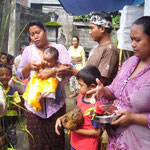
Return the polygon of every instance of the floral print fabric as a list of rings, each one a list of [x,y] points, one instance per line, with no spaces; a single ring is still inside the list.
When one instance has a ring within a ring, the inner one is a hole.
[[[150,104],[149,106],[150,100],[150,64],[148,65],[142,70],[138,73],[132,78],[130,78],[130,77],[137,66],[140,60],[140,59],[135,56],[134,56],[130,58],[123,64],[122,68],[110,86],[106,86],[109,88],[116,98],[114,102],[115,105],[119,108],[123,109],[128,110],[134,113],[143,113],[149,114],[150,112]],[[109,138],[108,148],[106,149],[111,150],[148,150],[150,147],[150,133],[149,124],[147,127],[136,124],[132,124],[126,127],[121,127],[119,126],[115,127],[115,131],[112,136],[112,137]],[[150,122],[149,115],[148,116],[148,122]]]

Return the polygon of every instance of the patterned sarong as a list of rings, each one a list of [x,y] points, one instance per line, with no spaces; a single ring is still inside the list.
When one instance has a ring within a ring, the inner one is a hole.
[[[55,125],[57,118],[58,118],[65,114],[66,106],[64,105],[57,113],[53,114],[50,118],[44,119],[32,113],[27,112],[26,111],[25,116],[27,120],[27,128],[33,136],[35,140],[35,143],[33,139],[29,134],[29,149],[32,150],[64,150],[65,148],[65,138],[63,128],[60,129],[60,135],[58,136],[55,132]]]

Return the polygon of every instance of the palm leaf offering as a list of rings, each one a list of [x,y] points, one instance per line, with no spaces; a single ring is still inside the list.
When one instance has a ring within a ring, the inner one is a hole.
[[[107,105],[100,104],[102,105],[95,106],[90,108],[86,111],[84,115],[91,115],[91,120],[94,120],[100,123],[105,123],[103,124],[108,123],[112,123],[110,122],[115,121],[119,116],[120,118],[120,114],[115,113],[118,111],[117,107],[113,104],[105,104]]]

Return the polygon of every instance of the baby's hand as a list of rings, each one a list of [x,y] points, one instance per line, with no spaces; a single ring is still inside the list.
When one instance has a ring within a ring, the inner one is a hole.
[[[32,70],[37,71],[39,71],[42,67],[44,65],[44,61],[38,61],[32,60],[30,64],[31,64],[31,66]]]

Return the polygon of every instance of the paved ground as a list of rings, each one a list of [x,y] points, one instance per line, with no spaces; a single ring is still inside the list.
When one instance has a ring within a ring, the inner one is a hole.
[[[28,150],[28,136],[26,132],[23,132],[19,125],[17,125],[17,130],[18,140],[18,144],[16,146],[16,150]],[[67,100],[66,102],[67,106],[66,111],[67,111],[71,110],[75,103],[75,101],[76,97],[72,98],[67,97],[70,95],[69,88],[69,86],[64,87],[66,88]],[[70,150],[69,138],[66,134],[66,145],[65,150]],[[21,116],[20,121],[24,126],[26,123],[26,122],[24,118],[22,117]]]

